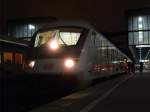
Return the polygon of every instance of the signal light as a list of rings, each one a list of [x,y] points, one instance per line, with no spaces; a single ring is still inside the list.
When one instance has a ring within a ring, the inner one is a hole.
[[[30,61],[28,65],[31,69],[32,68],[35,66],[35,61]]]

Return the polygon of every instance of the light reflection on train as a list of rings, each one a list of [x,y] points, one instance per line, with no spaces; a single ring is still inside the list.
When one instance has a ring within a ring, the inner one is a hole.
[[[113,75],[124,72],[123,65],[123,59],[125,58],[129,60],[131,60],[129,58],[118,49],[105,37],[100,33],[97,31],[90,25],[84,22],[60,22],[56,23],[53,23],[49,28],[45,28],[40,30],[36,32],[33,39],[32,40],[30,48],[28,55],[27,53],[28,60],[26,63],[26,68],[28,72],[38,74],[45,74],[61,76],[68,77],[74,77],[77,79],[78,83],[86,84],[97,78]]]

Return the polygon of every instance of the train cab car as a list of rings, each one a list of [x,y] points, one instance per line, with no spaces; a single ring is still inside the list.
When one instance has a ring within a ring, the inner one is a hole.
[[[32,40],[29,50],[27,54],[26,69],[28,72],[36,74],[44,74],[61,76],[70,77],[70,76],[75,77],[78,81],[80,83],[88,83],[97,78],[108,76],[123,72],[123,65],[122,63],[124,58],[129,58],[118,49],[100,33],[93,28],[92,26],[87,23],[83,22],[56,22],[58,23],[54,23],[47,28],[44,28],[36,32]]]
[[[11,38],[0,36],[0,71],[1,75],[3,73],[10,73],[10,74],[14,73],[16,74],[23,70],[26,54],[27,47],[28,45],[24,43],[25,44],[21,43],[22,41],[17,42],[17,41],[14,40],[10,37]]]

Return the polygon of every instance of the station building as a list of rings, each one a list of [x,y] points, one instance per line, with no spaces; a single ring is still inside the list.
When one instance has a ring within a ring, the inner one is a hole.
[[[136,62],[149,62],[150,58],[150,8],[143,8],[145,9],[129,10],[127,12],[128,28],[128,44],[134,58],[135,58]]]
[[[9,37],[23,38],[32,37],[35,32],[41,28],[48,25],[50,23],[55,21],[57,19],[54,17],[31,17],[29,18],[21,18],[12,20],[8,20],[7,24],[6,35],[11,36]]]

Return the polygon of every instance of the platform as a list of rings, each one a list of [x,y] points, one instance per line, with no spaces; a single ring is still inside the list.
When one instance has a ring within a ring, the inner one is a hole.
[[[125,76],[120,79],[115,79],[104,84],[100,84],[96,85],[95,86],[84,90],[70,95],[63,98],[59,100],[40,107],[32,110],[29,112],[100,112],[98,111],[107,112],[133,112],[146,111],[150,111],[149,105],[150,103],[150,92],[149,88],[150,82],[150,73],[147,71],[143,73],[136,72],[133,76],[133,74],[129,74]]]
[[[34,109],[28,112],[86,112],[88,107],[91,107],[88,105],[93,105],[92,102],[95,102],[95,100],[100,98],[100,100],[102,100],[106,97],[119,86],[119,85],[133,76],[133,74],[126,74],[122,76],[117,78],[112,79],[102,83],[100,83],[96,85],[90,87],[86,89],[72,94],[62,98],[58,100],[42,106],[38,108]]]

